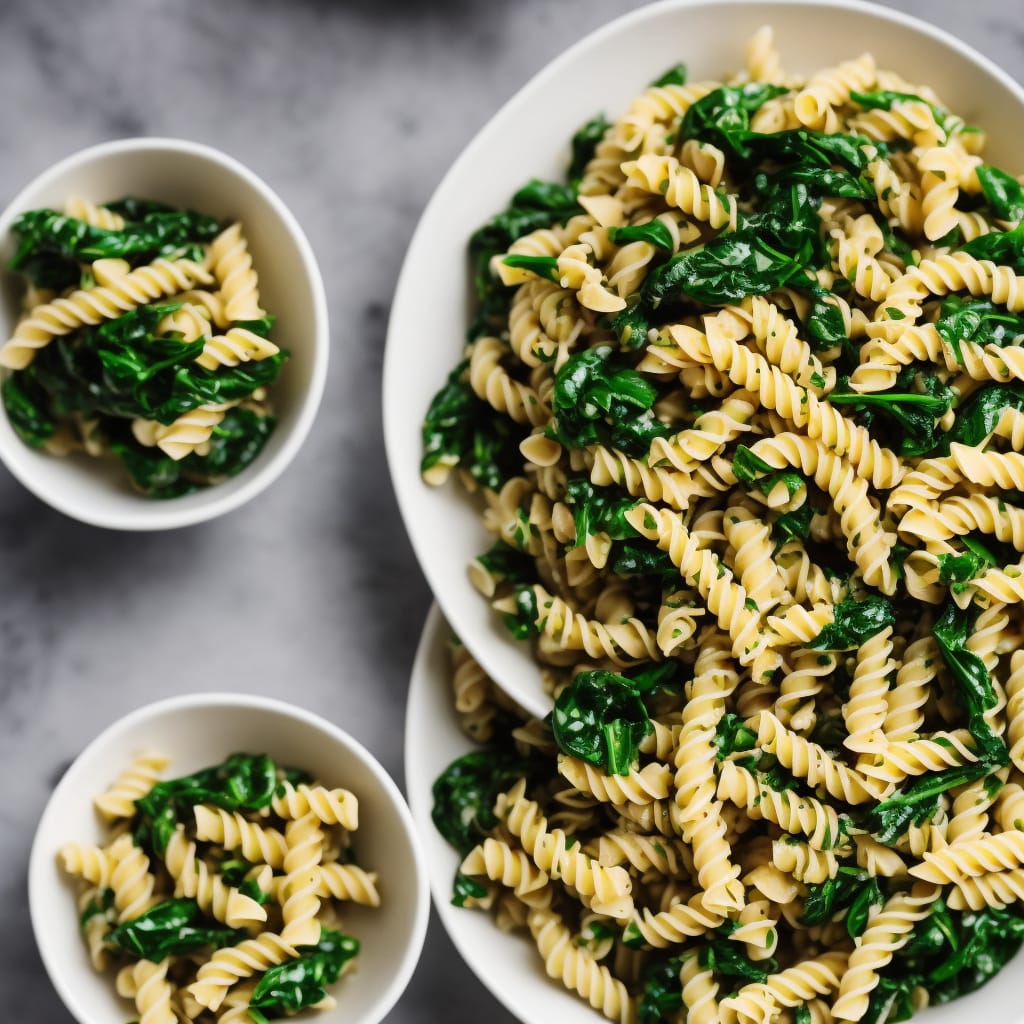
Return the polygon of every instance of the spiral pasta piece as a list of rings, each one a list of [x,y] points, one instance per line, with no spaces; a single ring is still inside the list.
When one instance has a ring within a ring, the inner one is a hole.
[[[482,337],[474,344],[470,355],[469,383],[475,393],[499,412],[505,413],[516,422],[538,426],[547,423],[552,415],[533,389],[513,379],[507,371],[502,368],[501,361],[508,350],[506,346],[496,338]]]
[[[0,349],[0,365],[15,370],[23,369],[31,363],[37,352],[56,337],[65,335],[85,325],[94,325],[117,317],[155,299],[186,290],[198,283],[208,283],[211,279],[203,267],[188,259],[169,260],[158,257],[153,263],[136,269],[105,286],[78,290],[69,295],[35,307],[30,315],[18,322],[11,337]]]
[[[228,991],[239,979],[247,978],[292,959],[298,955],[297,951],[279,935],[271,932],[264,932],[255,938],[245,940],[237,945],[223,947],[215,951],[209,960],[198,969],[195,982],[188,986],[188,992],[200,1005],[215,1012],[223,1002]]]
[[[560,650],[581,650],[593,658],[606,658],[616,664],[626,666],[640,661],[660,660],[662,656],[655,635],[638,619],[631,617],[622,622],[602,622],[590,619],[570,607],[566,601],[548,592],[538,583],[533,587],[538,613],[537,627],[541,633],[555,640]]]
[[[381,899],[378,887],[378,876],[376,872],[367,871],[355,864],[333,862],[320,865],[318,873],[318,886],[315,891],[318,898],[348,901],[362,905],[374,907],[380,906]]]
[[[241,224],[236,222],[218,234],[213,240],[210,247],[210,261],[224,307],[225,315],[229,321],[258,320],[266,314],[261,306],[258,279]]]
[[[296,946],[314,945],[319,939],[321,926],[318,917],[320,906],[319,886],[320,880],[319,866],[323,857],[325,839],[318,816],[312,811],[302,817],[288,821],[284,836],[289,847],[282,865],[285,874],[281,889],[282,940]]]
[[[721,1001],[720,1006],[722,1024],[767,1024],[776,1017],[780,1007],[794,1007],[804,1005],[818,995],[829,995],[838,988],[847,963],[848,953],[834,951],[824,953],[817,957],[799,962],[788,968],[768,976],[766,981],[745,985],[735,995]]]
[[[240,813],[213,806],[199,804],[194,807],[197,840],[216,843],[230,850],[240,850],[244,858],[252,863],[265,863],[276,869],[283,867],[288,848],[286,837],[276,829],[262,826],[248,820]]]
[[[890,678],[897,669],[897,663],[890,657],[893,649],[891,627],[887,627],[871,637],[859,648],[848,700],[843,707],[843,715],[848,734],[842,743],[847,749],[861,753],[879,750],[885,743],[883,730],[889,711]]]
[[[1013,831],[990,835],[986,835],[938,850],[925,852],[921,863],[910,867],[910,874],[929,882],[955,882],[960,878],[973,877],[987,873],[1021,868],[1024,864],[1024,832]]]
[[[172,986],[167,980],[168,964],[166,960],[157,964],[147,960],[140,960],[131,968],[135,1002],[139,1017],[139,1024],[177,1024],[178,1018],[172,1008],[171,1000]]]
[[[320,822],[327,825],[337,825],[354,832],[359,826],[358,799],[351,791],[341,788],[329,789],[323,786],[311,786],[305,783],[294,785],[286,779],[272,797],[271,807],[275,814],[287,819],[299,819],[312,812]]]
[[[859,1021],[868,1010],[870,995],[879,982],[879,970],[891,961],[894,953],[909,941],[915,924],[930,914],[938,892],[931,886],[916,887],[910,894],[899,893],[889,898],[882,907],[869,913],[865,930],[856,949],[850,954],[848,964],[840,982],[838,995],[832,1009],[834,1016],[842,1020]]]
[[[627,873],[620,867],[605,867],[570,843],[567,835],[560,829],[549,829],[547,820],[536,803],[526,798],[524,784],[520,783],[499,798],[495,812],[511,833],[517,837],[536,865],[554,879],[561,879],[587,899],[594,910],[620,920],[627,918],[632,914],[631,882]]]
[[[819,884],[835,877],[838,872],[839,863],[833,851],[818,851],[806,843],[785,839],[772,841],[772,863],[780,870],[792,875],[796,880],[806,884]]]
[[[703,413],[694,421],[693,427],[667,438],[657,437],[653,439],[648,457],[648,465],[653,468],[659,468],[666,464],[679,472],[692,474],[697,465],[706,462],[729,442],[751,429],[750,422],[756,410],[754,396],[748,392],[738,391],[725,398],[720,408]]]
[[[102,890],[109,887],[112,873],[116,865],[108,850],[95,845],[76,842],[70,842],[62,845],[59,856],[64,870],[70,874],[81,878]]]
[[[611,775],[577,758],[561,753],[558,757],[558,772],[574,787],[602,802],[620,805],[624,803],[643,804],[667,797],[669,789],[670,771],[668,765],[652,763],[641,769],[634,768],[624,775]]]
[[[725,919],[724,915],[705,907],[702,893],[684,902],[680,902],[663,911],[657,912],[644,908],[633,916],[627,930],[627,935],[632,935],[654,948],[665,948],[683,943],[689,937],[697,936],[719,926]]]
[[[734,229],[737,222],[737,206],[735,196],[718,193],[709,185],[702,182],[694,172],[680,163],[675,157],[652,154],[645,154],[623,166],[628,184],[654,194],[663,196],[667,204],[712,227]]]
[[[104,819],[109,821],[119,818],[132,818],[136,812],[135,801],[150,791],[169,762],[167,757],[149,752],[138,756],[104,793],[95,799],[94,804]]]
[[[865,91],[876,81],[877,71],[875,60],[871,54],[866,53],[853,60],[843,62],[837,66],[817,72],[797,94],[794,101],[794,111],[801,124],[810,129],[830,133],[838,130],[839,120],[836,109],[849,101],[852,91]]]
[[[758,727],[758,747],[775,755],[779,762],[796,776],[805,779],[812,788],[823,787],[828,794],[850,804],[866,803],[878,799],[880,792],[877,782],[862,775],[855,770],[833,758],[823,747],[804,738],[788,729],[770,712],[764,711],[760,716]]]
[[[524,851],[514,849],[508,844],[488,836],[484,841],[473,848],[462,861],[459,871],[470,876],[483,876],[513,890],[517,898],[531,907],[547,907],[552,900],[548,874],[536,866]]]
[[[717,999],[719,987],[711,970],[700,966],[698,957],[692,954],[684,960],[680,972],[681,994],[688,1024],[719,1024],[719,1007]]]
[[[636,1017],[635,1004],[624,984],[616,979],[605,965],[599,963],[584,949],[575,944],[570,930],[557,914],[547,909],[537,908],[528,913],[527,924],[543,959],[547,976],[561,980],[568,989],[575,991],[605,1017],[620,1024],[634,1024]]]
[[[156,880],[150,869],[150,860],[144,851],[133,843],[130,835],[125,834],[119,837],[107,850],[112,865],[109,878],[109,886],[114,895],[114,906],[117,911],[119,922],[133,920],[150,909],[154,902],[154,891]]]
[[[267,913],[263,906],[250,896],[241,893],[237,887],[227,885],[221,876],[213,872],[197,853],[196,844],[187,838],[183,828],[179,826],[169,839],[164,855],[164,864],[175,884],[175,895],[195,899],[201,910],[235,929],[267,920]]]
[[[66,216],[83,221],[93,226],[110,231],[121,231],[124,227],[124,221],[123,217],[105,206],[96,204],[80,196],[71,196],[65,201],[64,210]]]
[[[838,812],[832,807],[812,797],[794,796],[773,789],[768,785],[760,783],[753,773],[733,762],[724,762],[719,776],[718,795],[742,808],[755,820],[766,819],[789,833],[806,836],[811,846],[821,851],[833,849],[844,844]]]

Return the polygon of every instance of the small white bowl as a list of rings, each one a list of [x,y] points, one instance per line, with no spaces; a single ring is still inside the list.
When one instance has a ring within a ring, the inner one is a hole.
[[[193,494],[169,500],[151,499],[133,490],[123,468],[116,461],[79,455],[58,457],[30,448],[17,437],[6,416],[0,413],[0,459],[21,483],[43,501],[67,515],[91,525],[122,530],[161,530],[191,525],[231,511],[261,492],[285,469],[309,432],[324,389],[329,349],[328,318],[323,284],[315,257],[303,231],[284,203],[265,182],[236,160],[208,146],[177,139],[135,138],[104,143],[72,154],[33,179],[0,214],[0,267],[6,268],[17,246],[10,226],[21,212],[42,207],[60,208],[70,195],[102,203],[130,195],[192,208],[226,222],[241,220],[259,277],[262,305],[276,317],[274,341],[291,353],[271,391],[278,424],[259,458],[238,476]],[[21,276],[2,268],[0,275],[0,344],[9,337],[20,312]]]
[[[362,942],[355,969],[330,988],[338,1007],[294,1017],[322,1024],[376,1024],[388,1013],[408,984],[421,952],[428,920],[429,890],[425,865],[412,817],[395,782],[363,746],[330,722],[292,705],[258,696],[214,693],[181,696],[139,708],[110,726],[78,756],[55,789],[38,826],[29,861],[29,907],[36,941],[51,981],[70,1012],[82,1024],[103,1024],[126,1019],[126,1003],[115,994],[113,976],[94,971],[78,926],[74,885],[58,865],[57,853],[66,841],[103,842],[107,831],[93,810],[93,801],[137,755],[149,749],[171,758],[167,777],[178,776],[221,761],[233,752],[267,753],[279,764],[303,768],[329,787],[349,788],[359,799],[359,827],[354,837],[361,865],[380,874],[381,907],[345,906],[345,930]]]
[[[531,178],[564,180],[569,161],[569,141],[578,127],[601,112],[614,122],[657,74],[683,60],[691,81],[719,79],[744,66],[744,46],[759,26],[772,25],[785,69],[806,74],[872,50],[880,66],[897,70],[912,82],[931,85],[959,116],[987,131],[985,159],[1018,174],[1024,167],[1024,90],[1010,76],[951,34],[901,12],[856,0],[669,0],[640,7],[578,41],[523,87],[476,136],[452,166],[429,202],[410,243],[392,304],[384,365],[383,412],[388,463],[403,519],[422,570],[451,627],[489,673],[519,704],[541,717],[552,707],[527,643],[516,643],[468,579],[467,564],[495,541],[482,525],[479,505],[454,481],[434,489],[421,481],[422,425],[430,402],[461,358],[473,302],[466,247],[473,231],[507,206],[514,191]]]

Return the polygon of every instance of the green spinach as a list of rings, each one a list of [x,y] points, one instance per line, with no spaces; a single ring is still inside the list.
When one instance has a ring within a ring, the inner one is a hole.
[[[891,603],[882,596],[870,595],[862,600],[848,599],[835,605],[833,622],[825,626],[814,640],[806,646],[812,650],[833,651],[855,650],[883,629],[895,626],[895,612]]]
[[[669,435],[672,429],[656,418],[652,409],[658,391],[634,369],[618,364],[610,346],[603,345],[571,355],[556,375],[552,406],[555,423],[549,430],[549,435],[570,449],[599,444],[617,448],[631,457],[643,457],[655,437]]]
[[[560,750],[597,766],[609,774],[628,774],[638,756],[639,744],[652,728],[639,688],[627,678],[607,671],[596,670],[579,673],[560,693],[555,701],[551,719],[552,733]]]
[[[529,766],[524,759],[514,754],[493,750],[470,752],[453,761],[435,781],[432,788],[432,819],[435,826],[448,843],[464,856],[498,824],[493,809],[498,795],[527,773]]]
[[[335,983],[359,952],[360,942],[355,938],[327,928],[322,928],[320,937],[316,945],[297,947],[298,957],[270,968],[260,976],[249,1003],[249,1014],[257,1024],[267,1020],[291,1015],[306,1007],[313,1006],[328,997],[326,986]]]
[[[106,935],[104,941],[109,945],[146,960],[159,963],[169,956],[182,956],[209,947],[215,948],[236,944],[246,938],[246,932],[207,922],[194,899],[172,899],[158,904],[134,919],[119,924]]]

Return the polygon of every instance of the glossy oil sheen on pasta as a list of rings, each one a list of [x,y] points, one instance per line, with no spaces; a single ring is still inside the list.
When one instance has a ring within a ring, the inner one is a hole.
[[[518,639],[531,643],[554,705],[550,720],[525,720],[456,642],[453,698],[468,732],[486,746],[456,763],[435,783],[435,823],[463,856],[455,899],[495,911],[500,925],[530,934],[549,973],[616,1022],[893,1021],[974,990],[1003,966],[1024,939],[1024,618],[1024,189],[1013,173],[984,162],[984,139],[924,83],[908,83],[866,53],[802,79],[786,72],[765,27],[749,42],[747,68],[725,81],[690,81],[673,67],[611,124],[600,117],[576,134],[567,184],[529,182],[469,243],[478,303],[465,354],[425,416],[423,477],[436,486],[454,472],[476,495],[495,544],[469,567],[473,580]]]

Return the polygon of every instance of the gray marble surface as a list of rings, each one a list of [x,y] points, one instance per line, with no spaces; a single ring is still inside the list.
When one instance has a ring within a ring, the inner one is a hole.
[[[420,211],[451,161],[499,105],[550,58],[595,26],[641,4],[636,0],[521,0],[513,5],[474,0],[217,0],[45,0],[35,3],[0,0],[0,207],[38,171],[73,150],[106,139],[138,134],[181,136],[216,145],[245,162],[277,189],[305,227],[321,263],[330,302],[334,350],[325,403],[308,444],[280,482],[229,520],[166,534],[124,535],[86,528],[44,507],[0,468],[0,774],[7,795],[0,803],[0,1001],[6,1020],[28,1024],[70,1020],[50,986],[31,940],[24,882],[30,841],[48,794],[65,766],[97,732],[131,706],[203,687],[286,695],[338,722],[369,746],[400,781],[402,731],[408,670],[429,597],[402,529],[385,468],[377,399],[388,309],[404,250]],[[511,1020],[468,971],[434,919],[420,968],[388,1021],[399,1024],[441,1020]],[[1017,75],[1024,59],[1024,23],[1018,5],[1000,0],[898,0],[892,6],[934,20]]]

